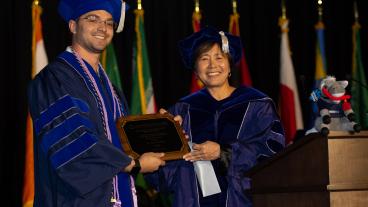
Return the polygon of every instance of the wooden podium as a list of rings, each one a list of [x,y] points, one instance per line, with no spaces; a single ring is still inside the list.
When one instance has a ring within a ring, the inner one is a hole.
[[[368,131],[352,134],[344,132],[331,131],[327,138],[317,134],[311,134],[303,138],[268,160],[257,165],[245,174],[252,179],[250,192],[253,199],[254,207],[368,207]]]

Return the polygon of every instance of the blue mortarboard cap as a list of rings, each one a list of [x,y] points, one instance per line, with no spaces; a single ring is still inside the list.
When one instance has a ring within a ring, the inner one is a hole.
[[[189,36],[183,40],[179,41],[179,48],[181,55],[183,61],[186,68],[193,69],[194,63],[193,55],[196,49],[200,45],[205,42],[215,42],[219,43],[222,48],[222,51],[226,53],[229,52],[232,59],[236,64],[240,60],[242,53],[242,48],[241,39],[237,36],[232,35],[228,33],[216,30],[212,27],[205,27],[199,31]]]
[[[120,0],[60,0],[58,8],[59,13],[66,22],[68,22],[71,20],[75,20],[82,15],[91,11],[98,10],[104,10],[111,14],[114,20],[118,25],[117,32],[122,31],[124,23],[125,16],[125,12],[128,8],[124,1]]]

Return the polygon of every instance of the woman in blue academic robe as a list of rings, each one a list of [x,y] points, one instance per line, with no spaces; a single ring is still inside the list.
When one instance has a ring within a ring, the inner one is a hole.
[[[252,206],[250,198],[245,191],[250,188],[249,178],[245,177],[244,173],[261,160],[271,156],[284,147],[284,133],[279,118],[272,100],[263,93],[253,88],[244,86],[236,88],[228,84],[231,73],[230,67],[241,58],[241,45],[240,38],[226,33],[217,31],[213,28],[207,27],[183,40],[179,43],[181,55],[187,68],[193,69],[199,80],[204,84],[204,88],[197,92],[183,98],[169,110],[173,115],[181,115],[183,119],[183,126],[189,137],[192,147],[192,151],[184,156],[184,160],[168,162],[165,167],[147,177],[159,191],[174,193],[173,206],[192,207]],[[200,185],[212,185],[216,180],[207,180],[210,176],[210,171],[201,174],[196,171],[204,160],[211,163],[221,191],[205,197],[202,191],[206,187]]]

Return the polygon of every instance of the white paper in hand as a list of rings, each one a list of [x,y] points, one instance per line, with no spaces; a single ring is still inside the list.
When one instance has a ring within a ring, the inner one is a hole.
[[[221,191],[219,184],[212,165],[211,161],[196,161],[193,163],[198,182],[199,182],[203,197],[209,196],[215,194],[220,193]],[[191,149],[192,149],[192,144],[194,144],[190,142],[188,143]]]

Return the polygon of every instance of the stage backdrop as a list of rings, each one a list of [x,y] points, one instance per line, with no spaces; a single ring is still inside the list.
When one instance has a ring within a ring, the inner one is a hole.
[[[0,139],[1,154],[0,171],[3,194],[1,202],[3,206],[21,206],[21,200],[23,180],[25,137],[25,127],[27,111],[27,102],[26,91],[31,75],[31,8],[32,0],[13,0],[2,2],[1,22],[2,44],[0,85],[1,89],[1,104],[2,108]],[[154,91],[158,107],[168,107],[181,97],[189,93],[191,73],[185,70],[180,58],[177,47],[177,42],[191,33],[192,29],[191,21],[194,4],[193,0],[141,0],[145,11],[145,30]],[[278,25],[278,19],[281,13],[281,0],[274,1],[266,0],[239,0],[238,5],[238,11],[240,15],[240,32],[249,69],[254,86],[267,94],[277,102],[279,83],[279,69],[280,31]],[[287,15],[290,21],[289,29],[290,45],[304,118],[308,116],[308,97],[314,80],[316,35],[314,26],[318,19],[316,1],[312,0],[290,0],[286,2],[287,10]],[[349,79],[351,74],[352,48],[352,27],[354,19],[353,10],[353,0],[324,0],[325,43],[328,73],[334,75],[339,79]],[[42,22],[45,45],[49,61],[51,61],[70,44],[70,36],[66,25],[56,12],[58,0],[42,0],[41,4],[43,8]],[[129,101],[131,94],[132,45],[134,33],[134,18],[133,11],[136,6],[136,1],[126,0],[131,7],[127,14],[124,32],[115,36],[113,41],[116,52],[122,80],[123,89]],[[200,0],[200,6],[202,14],[202,26],[210,25],[225,31],[229,30],[229,19],[232,9],[230,0]],[[363,55],[363,63],[368,69],[368,36],[367,32],[368,22],[368,0],[357,0],[362,28],[361,33],[361,44]]]

